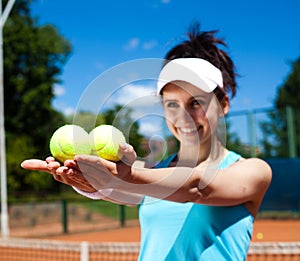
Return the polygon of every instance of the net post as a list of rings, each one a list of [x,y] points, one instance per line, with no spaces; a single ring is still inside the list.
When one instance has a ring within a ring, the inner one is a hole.
[[[125,211],[125,207],[124,205],[120,205],[119,207],[120,213],[120,223],[121,227],[124,227],[125,225],[125,221],[126,219],[125,214],[126,216]]]
[[[67,204],[67,200],[63,199],[61,202],[61,208],[62,214],[61,219],[62,217],[63,232],[64,234],[68,233],[68,217]]]
[[[88,242],[84,241],[82,243],[81,241],[80,248],[80,261],[89,261],[89,246]]]
[[[297,143],[295,132],[294,116],[294,112],[292,108],[289,106],[286,107],[287,123],[288,138],[289,156],[290,158],[294,158],[297,156],[297,152],[296,141]]]
[[[255,119],[254,112],[251,110],[249,110],[248,113],[248,127],[249,135],[250,151],[251,157],[256,157],[256,143],[255,126]]]

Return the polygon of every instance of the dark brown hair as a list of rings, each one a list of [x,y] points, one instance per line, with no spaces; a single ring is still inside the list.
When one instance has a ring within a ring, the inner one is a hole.
[[[216,37],[217,30],[211,31],[200,31],[200,24],[197,22],[193,22],[190,27],[188,31],[187,35],[189,39],[182,42],[178,44],[174,47],[166,54],[164,58],[165,60],[164,65],[168,63],[171,60],[179,58],[199,58],[204,59],[208,61],[216,67],[222,72],[224,89],[227,94],[231,93],[231,98],[235,97],[236,91],[236,82],[235,78],[236,76],[235,67],[233,62],[226,51],[221,48],[227,48],[227,45],[224,40]],[[216,88],[214,92],[220,101],[224,97],[224,93],[221,88]]]

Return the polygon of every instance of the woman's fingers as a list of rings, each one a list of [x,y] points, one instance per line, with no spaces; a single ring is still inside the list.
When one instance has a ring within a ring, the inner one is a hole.
[[[63,183],[70,186],[73,186],[81,190],[89,192],[94,192],[95,188],[85,179],[80,170],[77,164],[74,160],[70,160],[66,161],[64,167],[52,157],[48,157],[45,161],[37,159],[33,159],[25,160],[21,163],[21,167],[25,169],[39,171],[47,172],[51,174],[56,181]]]
[[[86,180],[94,187],[98,189],[101,189],[105,187],[110,187],[113,183],[114,178],[112,174],[116,173],[116,164],[115,162],[111,162],[109,161],[96,156],[86,155],[77,155],[76,157],[75,155],[75,160],[83,175]]]
[[[30,160],[25,160],[21,163],[21,167],[25,169],[32,170],[34,170],[48,172],[50,171],[48,167],[48,165],[46,161],[35,159],[28,159]]]
[[[125,143],[121,143],[119,146],[119,152],[121,156],[122,154],[122,159],[120,160],[126,164],[131,166],[135,161],[137,156],[137,155],[133,147],[129,144]]]
[[[44,160],[48,163],[55,161],[57,160],[53,157],[51,156],[48,157]]]

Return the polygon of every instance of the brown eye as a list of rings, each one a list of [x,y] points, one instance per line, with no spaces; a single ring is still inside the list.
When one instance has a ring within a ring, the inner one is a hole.
[[[199,106],[204,106],[205,105],[205,101],[200,99],[196,100],[193,100],[192,103],[193,108],[195,106],[201,105]]]
[[[179,107],[177,103],[175,102],[168,102],[164,105],[168,108],[178,108]]]
[[[179,107],[179,105],[177,101],[173,100],[164,100],[163,103],[164,107],[168,109],[174,109]]]

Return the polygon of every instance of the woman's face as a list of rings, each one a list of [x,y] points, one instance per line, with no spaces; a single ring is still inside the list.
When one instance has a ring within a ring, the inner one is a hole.
[[[163,89],[162,97],[162,101],[165,113],[166,120],[168,127],[172,133],[179,141],[185,145],[192,145],[210,143],[211,139],[216,133],[219,118],[228,112],[229,103],[226,95],[221,105],[213,93],[206,93],[193,85],[186,82],[179,81],[167,84]]]

